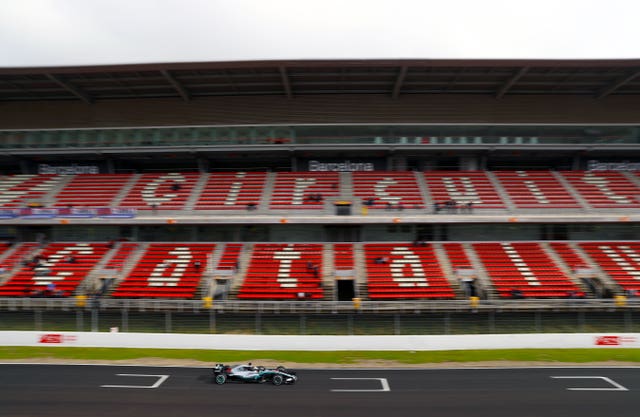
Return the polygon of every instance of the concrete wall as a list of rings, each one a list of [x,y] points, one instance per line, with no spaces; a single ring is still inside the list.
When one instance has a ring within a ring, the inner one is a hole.
[[[640,348],[640,333],[623,333],[601,334],[582,333],[572,334],[530,334],[470,335],[390,336],[280,336],[258,335],[217,335],[128,333],[5,331],[0,333],[0,346],[57,346],[98,347],[159,348],[186,349],[240,350],[299,350],[322,351],[351,350],[425,351],[438,350],[549,348],[555,349],[604,347],[609,348]]]

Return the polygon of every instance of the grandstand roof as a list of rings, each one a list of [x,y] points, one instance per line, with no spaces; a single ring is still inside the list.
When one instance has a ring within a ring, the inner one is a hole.
[[[194,98],[210,96],[253,96],[277,95],[289,97],[325,94],[380,94],[396,98],[402,95],[417,94],[475,94],[500,98],[506,95],[569,95],[590,96],[598,99],[611,95],[640,95],[640,59],[626,60],[332,60],[165,63],[98,66],[19,68],[0,68],[0,101],[81,100],[90,104],[98,100],[176,97],[188,101]]]

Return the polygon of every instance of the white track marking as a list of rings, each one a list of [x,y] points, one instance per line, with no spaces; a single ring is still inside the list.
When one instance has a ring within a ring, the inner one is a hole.
[[[151,389],[158,388],[162,383],[168,379],[170,375],[160,375],[138,374],[116,374],[117,376],[130,377],[155,377],[159,379],[152,385],[101,385],[101,387],[106,388],[136,388]]]
[[[381,389],[332,389],[331,392],[389,392],[390,388],[388,382],[386,378],[330,378],[333,380],[370,380],[379,381],[381,385]]]
[[[607,377],[599,376],[553,376],[550,378],[557,379],[600,379],[605,381],[613,386],[613,388],[567,388],[567,390],[574,391],[627,391],[629,390],[625,387]]]

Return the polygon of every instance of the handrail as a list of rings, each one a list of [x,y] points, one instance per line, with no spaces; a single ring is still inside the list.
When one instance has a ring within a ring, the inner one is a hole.
[[[74,298],[6,298],[0,298],[0,310],[67,310],[76,308],[108,310],[169,311],[196,312],[206,310],[217,312],[286,313],[343,313],[348,312],[371,313],[405,313],[469,311],[480,312],[496,312],[517,311],[521,312],[538,311],[608,311],[622,309],[640,310],[640,298],[625,299],[535,299],[513,300],[478,300],[477,304],[469,300],[429,300],[373,301],[363,300],[358,302],[346,301],[316,301],[312,300],[284,301],[213,300],[209,307],[206,300],[167,300],[145,299],[118,299],[112,298],[86,299],[84,306],[78,308],[78,300]]]

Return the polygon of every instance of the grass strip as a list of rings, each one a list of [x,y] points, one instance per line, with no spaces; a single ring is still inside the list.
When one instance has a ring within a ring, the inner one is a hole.
[[[640,349],[524,349],[490,350],[440,351],[257,351],[204,350],[188,349],[157,349],[111,348],[45,347],[0,347],[0,360],[10,360],[48,358],[75,360],[84,360],[121,361],[151,358],[183,360],[192,360],[213,363],[239,363],[256,358],[278,362],[354,365],[364,361],[389,361],[405,364],[421,364],[451,362],[463,363],[468,362],[507,361],[579,363],[618,361],[623,362],[640,362]]]

